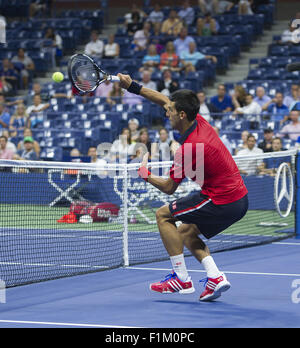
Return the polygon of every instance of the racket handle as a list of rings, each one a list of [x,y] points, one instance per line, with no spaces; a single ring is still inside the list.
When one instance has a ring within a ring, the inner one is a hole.
[[[108,79],[109,81],[114,82],[119,82],[120,81],[119,77],[114,75],[110,75]]]

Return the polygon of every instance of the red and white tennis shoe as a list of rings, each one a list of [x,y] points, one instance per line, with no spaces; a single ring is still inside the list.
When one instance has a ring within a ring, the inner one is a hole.
[[[190,294],[194,292],[195,290],[193,284],[193,283],[190,277],[186,280],[188,281],[183,282],[178,278],[177,274],[173,271],[172,273],[166,276],[166,277],[163,281],[155,283],[150,284],[150,290],[157,292],[166,294],[167,293],[174,293],[178,292],[180,294]]]
[[[211,301],[216,299],[220,297],[222,293],[230,289],[231,285],[229,281],[227,279],[224,273],[220,273],[222,274],[219,277],[215,278],[206,278],[200,281],[201,282],[205,282],[204,287],[205,285],[205,289],[200,296],[199,300],[202,301]]]

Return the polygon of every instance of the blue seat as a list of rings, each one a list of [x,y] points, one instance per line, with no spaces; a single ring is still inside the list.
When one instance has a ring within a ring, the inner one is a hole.
[[[61,161],[62,159],[63,152],[62,148],[58,147],[48,147],[46,148],[41,148],[40,159],[50,161]]]

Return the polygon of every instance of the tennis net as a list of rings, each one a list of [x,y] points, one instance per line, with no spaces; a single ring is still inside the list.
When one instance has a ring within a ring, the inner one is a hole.
[[[158,207],[198,190],[199,186],[192,182],[185,180],[173,196],[165,195],[137,176],[138,164],[120,164],[101,166],[95,164],[15,161],[0,160],[0,279],[9,287],[125,266],[167,259],[168,256],[162,244],[156,223],[155,214]],[[213,252],[268,243],[288,237],[295,233],[294,197],[293,190],[296,150],[282,152],[235,158],[240,170],[245,173],[243,177],[249,192],[249,211],[243,219],[220,234],[206,242]],[[167,175],[172,162],[152,163],[152,171],[160,175]]]

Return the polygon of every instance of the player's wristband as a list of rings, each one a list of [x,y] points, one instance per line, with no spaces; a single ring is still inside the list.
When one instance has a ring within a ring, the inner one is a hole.
[[[151,174],[151,173],[147,168],[142,166],[142,168],[141,166],[138,170],[138,175],[147,182],[148,182],[148,178]]]
[[[132,82],[130,85],[127,90],[128,90],[128,92],[138,95],[139,95],[142,87],[143,86],[133,81]]]

